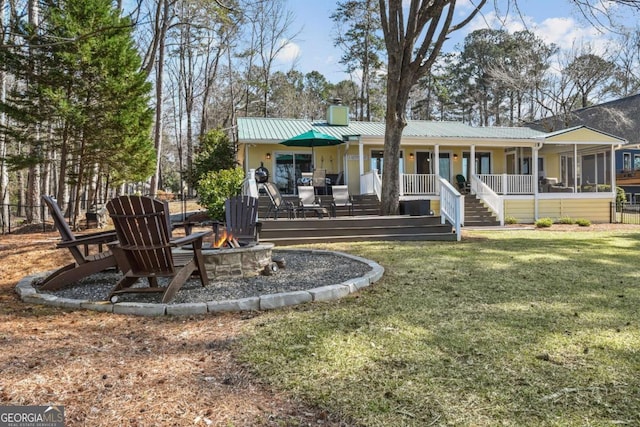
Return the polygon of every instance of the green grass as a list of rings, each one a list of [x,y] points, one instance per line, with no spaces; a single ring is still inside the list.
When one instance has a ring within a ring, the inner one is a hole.
[[[640,234],[593,232],[560,233],[522,230],[499,232],[475,232],[461,243],[393,243],[383,242],[328,246],[376,260],[386,268],[384,279],[361,293],[335,302],[310,304],[297,308],[266,313],[254,319],[238,353],[254,373],[277,390],[284,391],[341,416],[347,423],[370,426],[437,425],[474,426],[561,426],[640,425],[640,275],[639,262]]]

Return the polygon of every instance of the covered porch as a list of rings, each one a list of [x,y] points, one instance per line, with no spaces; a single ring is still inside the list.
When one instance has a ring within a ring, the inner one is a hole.
[[[430,206],[444,217],[453,221],[457,216],[464,226],[464,197],[478,198],[495,216],[501,225],[508,219],[529,224],[542,217],[557,219],[564,217],[586,218],[594,222],[609,222],[610,203],[615,200],[615,150],[624,140],[584,127],[580,127],[542,135],[527,141],[519,141],[518,146],[501,144],[498,148],[495,140],[490,146],[475,142],[466,145],[462,142],[438,144],[429,147],[421,146],[405,147],[399,186],[400,200],[430,200]],[[376,168],[361,173],[360,187],[361,193],[380,194],[381,176]]]

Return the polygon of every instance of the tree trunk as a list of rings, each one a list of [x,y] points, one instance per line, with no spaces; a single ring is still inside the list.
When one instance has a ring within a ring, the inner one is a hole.
[[[160,161],[162,148],[163,128],[163,110],[162,106],[163,100],[163,80],[165,55],[166,35],[168,30],[169,24],[170,5],[168,0],[163,0],[161,7],[164,9],[161,15],[162,25],[160,32],[157,36],[159,40],[158,47],[156,69],[156,106],[156,120],[154,132],[154,144],[156,151],[156,165],[155,172],[150,181],[149,193],[154,198],[157,194],[160,170]]]

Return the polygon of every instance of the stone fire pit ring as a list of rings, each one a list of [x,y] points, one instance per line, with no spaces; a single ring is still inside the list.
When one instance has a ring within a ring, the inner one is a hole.
[[[303,290],[252,296],[246,298],[172,304],[137,302],[120,302],[94,301],[83,299],[64,298],[45,293],[39,293],[34,284],[51,272],[43,272],[25,277],[16,284],[15,290],[23,302],[72,309],[82,309],[119,314],[125,314],[147,316],[160,316],[167,315],[182,316],[215,313],[271,310],[305,303],[335,300],[356,292],[380,280],[384,272],[384,268],[376,262],[364,258],[341,252],[321,250],[301,250],[313,254],[330,254],[361,262],[369,266],[370,270],[358,277],[349,279],[339,283]]]

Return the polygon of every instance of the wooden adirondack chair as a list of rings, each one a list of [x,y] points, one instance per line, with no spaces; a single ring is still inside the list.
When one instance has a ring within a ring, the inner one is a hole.
[[[242,245],[246,245],[255,242],[259,242],[259,232],[262,224],[258,222],[258,198],[247,196],[236,196],[230,198],[225,201],[225,218],[227,231]]]
[[[198,272],[203,287],[209,283],[201,250],[203,238],[213,232],[200,232],[176,239],[171,239],[169,215],[167,205],[161,201],[149,197],[139,196],[121,196],[109,201],[106,206],[115,227],[118,239],[118,243],[112,247],[124,276],[112,290],[108,298],[114,303],[117,299],[117,295],[124,293],[137,293],[158,292],[162,293],[162,303],[170,302],[192,273]],[[193,255],[185,265],[175,265],[172,248],[185,246],[189,244],[193,251]],[[172,277],[167,287],[160,287],[157,280],[160,277]],[[133,287],[140,278],[148,278],[149,287]]]
[[[111,252],[107,250],[102,250],[104,245],[117,239],[115,231],[108,231],[79,235],[75,235],[66,221],[56,201],[50,196],[43,196],[42,200],[48,208],[55,226],[61,237],[61,242],[57,244],[57,248],[65,248],[69,250],[75,261],[53,272],[38,285],[40,290],[56,290],[73,283],[87,276],[116,266],[116,260]]]

